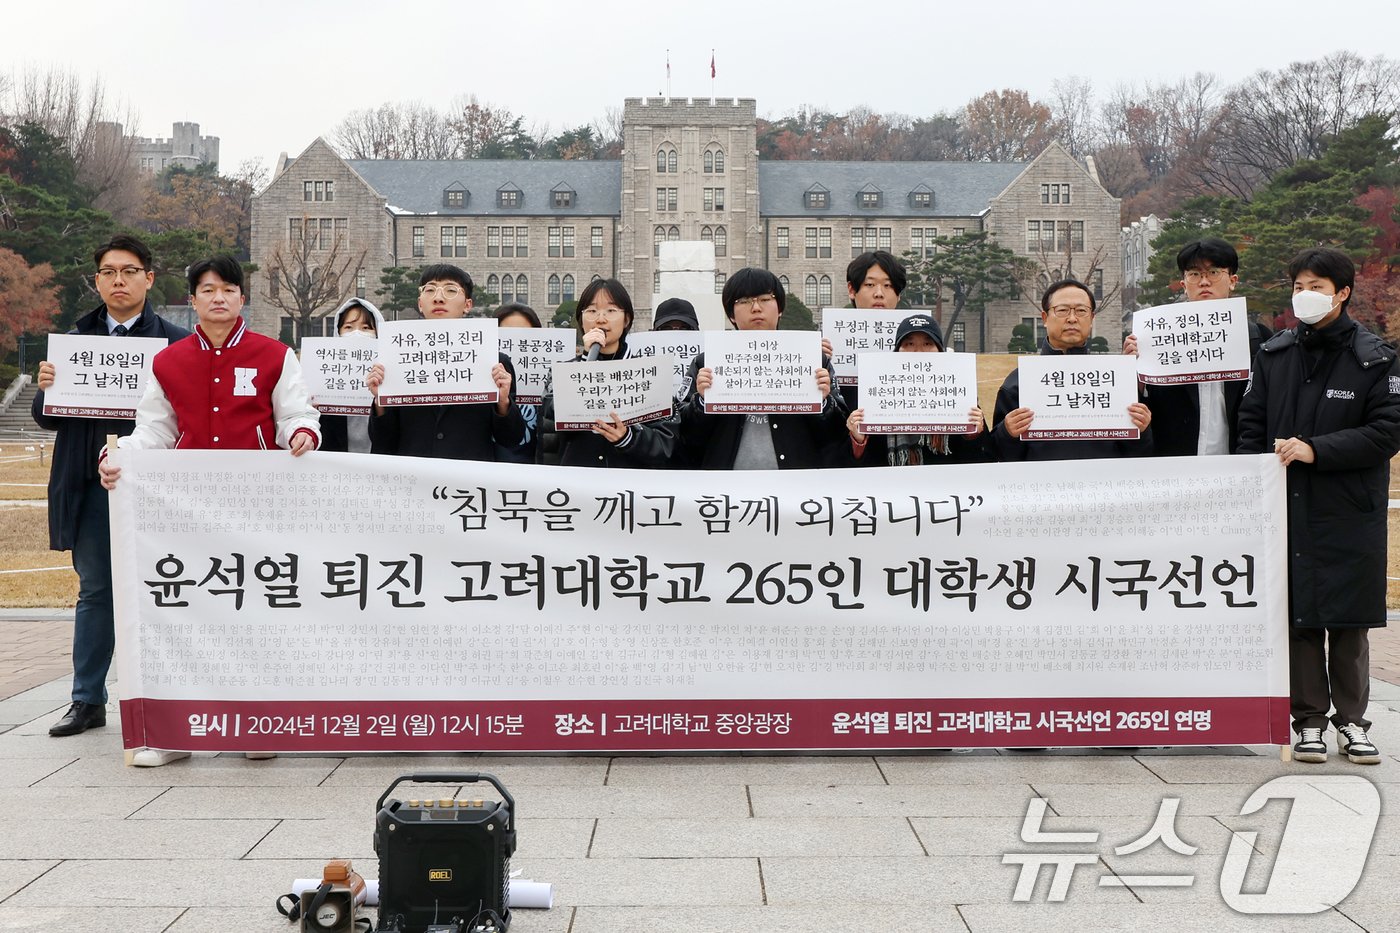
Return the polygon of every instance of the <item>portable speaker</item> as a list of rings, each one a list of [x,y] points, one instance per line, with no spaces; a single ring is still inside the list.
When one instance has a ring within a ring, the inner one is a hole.
[[[484,911],[492,911],[500,918],[502,931],[509,927],[508,895],[510,858],[516,846],[514,800],[495,776],[482,773],[430,773],[399,776],[379,798],[374,843],[379,860],[379,930],[421,933],[429,926],[457,921],[464,927]],[[498,801],[463,795],[458,798],[391,800],[389,794],[403,782],[443,784],[489,782],[502,796]]]

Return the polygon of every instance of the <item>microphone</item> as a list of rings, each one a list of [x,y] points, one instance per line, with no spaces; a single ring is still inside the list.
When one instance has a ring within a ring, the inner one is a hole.
[[[594,343],[589,349],[585,358],[588,362],[596,361],[600,355],[601,349],[601,343]]]

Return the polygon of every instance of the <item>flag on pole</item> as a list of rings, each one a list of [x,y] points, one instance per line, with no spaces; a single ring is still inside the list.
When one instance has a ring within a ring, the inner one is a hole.
[[[714,51],[712,48],[712,56],[710,65],[711,67],[711,76],[713,80],[716,76],[716,72]]]

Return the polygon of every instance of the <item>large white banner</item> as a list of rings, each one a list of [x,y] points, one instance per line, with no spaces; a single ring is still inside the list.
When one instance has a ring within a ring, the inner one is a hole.
[[[1284,473],[1274,456],[1173,459],[974,465],[767,473],[616,471],[322,453],[115,450],[123,475],[111,502],[123,735],[127,747],[244,751],[477,751],[1225,744],[1287,741]]]

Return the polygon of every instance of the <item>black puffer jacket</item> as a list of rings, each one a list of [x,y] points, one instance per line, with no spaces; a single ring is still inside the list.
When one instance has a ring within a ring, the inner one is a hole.
[[[1305,325],[1279,333],[1265,343],[1255,360],[1252,381],[1240,408],[1240,453],[1271,453],[1275,440],[1297,437],[1309,442],[1315,453],[1314,464],[1294,463],[1287,468],[1290,572],[1290,620],[1299,627],[1376,627],[1385,626],[1389,462],[1400,448],[1400,369],[1396,349],[1351,320],[1346,314],[1321,332]]]

